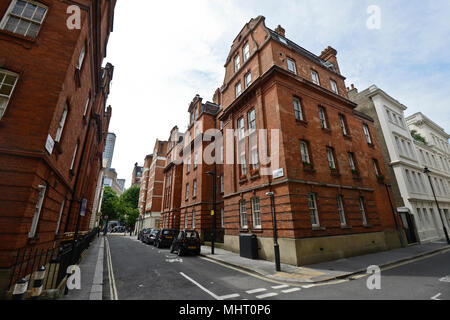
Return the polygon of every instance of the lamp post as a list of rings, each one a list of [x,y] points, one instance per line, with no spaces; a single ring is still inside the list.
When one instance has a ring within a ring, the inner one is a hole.
[[[214,164],[214,172],[208,171],[205,173],[213,177],[213,207],[212,212],[213,220],[212,224],[213,224],[212,228],[212,232],[211,237],[212,235],[211,244],[211,254],[214,254],[215,241],[216,233],[216,191],[217,177],[216,164]]]
[[[439,216],[441,220],[443,227],[444,233],[448,244],[450,244],[450,241],[447,230],[445,226],[444,221],[441,215],[441,211],[435,193],[431,178],[429,174],[431,172],[426,166],[424,169],[424,172],[428,177],[432,191],[437,207]]]
[[[273,233],[274,249],[275,263],[276,267],[276,271],[281,271],[280,262],[280,256],[279,247],[277,239],[277,228],[275,212],[274,201],[274,192],[272,191],[266,193],[266,196],[270,196],[271,200],[272,215],[273,225]]]
[[[396,228],[401,244],[402,247],[405,247],[405,245],[399,229],[398,223],[395,211],[390,194],[389,189],[392,185],[388,184],[385,184],[386,189],[388,196],[388,197],[393,215]]]

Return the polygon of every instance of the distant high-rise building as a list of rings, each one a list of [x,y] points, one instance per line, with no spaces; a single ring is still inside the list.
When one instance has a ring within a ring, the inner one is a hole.
[[[115,134],[110,132],[107,136],[105,148],[103,154],[103,166],[107,168],[111,168],[112,160],[114,152],[115,143],[116,139],[116,135]]]

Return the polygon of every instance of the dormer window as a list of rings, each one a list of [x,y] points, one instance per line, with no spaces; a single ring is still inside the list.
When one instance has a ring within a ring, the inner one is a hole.
[[[297,74],[296,69],[296,65],[294,60],[290,58],[287,58],[288,70],[295,74]]]
[[[284,38],[280,36],[278,36],[279,40],[286,45],[288,44],[285,38]]]
[[[0,28],[10,32],[29,37],[34,38],[36,37],[39,31],[47,12],[48,8],[42,4],[34,1],[22,0],[13,0],[9,8],[0,24]]]
[[[338,90],[337,84],[336,81],[332,80],[330,80],[331,87],[333,92],[337,94],[339,93]]]
[[[311,70],[311,74],[313,83],[318,84],[316,85],[320,85],[319,76],[317,72],[313,70]]]

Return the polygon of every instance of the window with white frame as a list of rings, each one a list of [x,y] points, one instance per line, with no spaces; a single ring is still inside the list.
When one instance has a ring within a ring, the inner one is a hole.
[[[186,168],[187,173],[191,172],[190,171],[191,163],[191,159],[190,155],[187,159]]]
[[[364,202],[363,198],[361,196],[359,199],[359,206],[362,217],[363,225],[367,225],[367,220],[365,211]]]
[[[261,228],[261,224],[260,207],[260,201],[258,197],[253,197],[251,200],[252,209],[253,223],[253,227],[256,228]]]
[[[338,90],[337,84],[336,81],[332,80],[330,80],[331,87],[333,92],[337,94],[339,93]]]
[[[196,197],[197,193],[197,180],[195,180],[197,179],[193,180],[193,197]]]
[[[241,152],[240,158],[241,174],[241,175],[245,175],[247,174],[246,157],[245,152],[243,152],[242,154]]]
[[[36,233],[37,227],[39,220],[40,215],[46,191],[47,186],[44,182],[44,184],[38,186],[39,192],[38,200],[36,204],[35,210],[31,226],[28,236],[30,238],[34,238]]]
[[[189,228],[188,227],[188,211],[186,211],[185,214],[185,222],[184,220],[185,229]]]
[[[223,193],[224,191],[224,177],[222,174],[220,177],[220,192]]]
[[[311,74],[313,83],[318,84],[316,85],[320,85],[319,77],[317,72],[313,70],[311,70]]]
[[[323,129],[327,129],[327,123],[325,111],[323,107],[321,106],[318,107],[319,113],[319,117],[321,125],[321,126]]]
[[[290,58],[287,58],[288,70],[295,74],[297,74],[296,69],[296,65],[294,60]]]
[[[58,234],[60,226],[61,221],[63,214],[65,203],[66,199],[63,199],[60,210],[59,215],[59,216],[56,229],[55,232],[56,236]]]
[[[188,200],[189,196],[189,183],[186,183],[186,184],[185,199]]]
[[[81,70],[84,60],[86,52],[86,44],[84,44],[79,56],[77,65],[77,69],[80,70]]]
[[[354,157],[353,153],[349,152],[348,153],[349,165],[351,170],[355,171],[356,169],[355,163],[354,161]]]
[[[317,227],[320,226],[318,212],[317,206],[316,195],[315,193],[309,193],[308,196],[308,202],[310,214],[311,222],[313,227]]]
[[[375,171],[376,176],[380,176],[381,174],[378,163],[377,159],[372,159],[373,164],[374,168],[374,173]]]
[[[240,225],[242,229],[244,229],[248,228],[247,216],[246,207],[246,200],[240,200]]]
[[[256,146],[251,149],[251,164],[253,169],[257,169],[259,168],[259,164],[258,151],[257,146]]]
[[[224,228],[225,226],[225,220],[224,209],[222,206],[221,211],[221,227]]]
[[[74,150],[72,159],[71,163],[70,170],[73,170],[76,157],[79,144],[80,143],[77,143]]]
[[[256,123],[255,110],[253,107],[248,113],[248,118],[247,116],[248,122],[248,128],[250,134],[256,130]]]
[[[240,96],[241,92],[242,92],[241,83],[240,81],[236,84],[235,89],[235,95],[236,97]]]
[[[85,110],[84,111],[83,116],[86,116],[90,101],[90,96],[88,96],[85,106]]]
[[[344,115],[340,114],[339,115],[339,121],[343,135],[345,136],[347,135],[346,120]]]
[[[244,62],[247,61],[250,56],[249,42],[248,44],[248,42],[244,45],[243,50],[243,58]]]
[[[245,76],[244,78],[245,82],[245,88],[248,88],[250,85],[252,81],[251,72],[248,72]]]
[[[192,214],[192,228],[194,229],[196,226],[196,213],[195,209],[193,209]]]
[[[60,120],[56,134],[55,141],[56,142],[60,142],[61,137],[62,135],[66,120],[68,112],[68,105],[66,102],[66,104],[61,117]]]
[[[240,117],[242,118],[239,118],[237,123],[238,129],[238,136],[239,140],[243,139],[245,134],[245,130],[244,117]]]
[[[392,118],[391,113],[388,109],[384,109],[386,110],[386,114],[387,114],[389,120],[392,121]]]
[[[337,200],[338,210],[341,226],[345,226],[346,225],[345,210],[344,212],[343,196],[341,195],[337,195]]]
[[[333,149],[330,147],[326,147],[327,156],[328,160],[329,168],[335,170],[336,168],[333,152]]]
[[[197,168],[198,162],[198,152],[197,150],[194,154],[194,168]]]
[[[37,36],[47,13],[48,9],[45,5],[35,1],[23,0],[13,0],[10,5],[0,24],[0,28],[8,31],[14,33],[33,38]]]
[[[18,74],[2,69],[0,69],[0,119],[2,118],[8,105],[10,99],[17,82],[18,78]]]
[[[234,59],[234,64],[235,72],[237,72],[240,68],[240,57],[238,54]]]
[[[367,125],[368,124],[363,124],[363,128],[364,134],[366,138],[366,140],[368,144],[372,144],[372,141],[369,129]]]
[[[295,117],[298,120],[304,120],[302,107],[300,99],[299,99],[295,97],[294,96],[293,101]]]
[[[311,164],[308,148],[308,145],[306,141],[301,140],[300,143],[301,156],[303,164]]]

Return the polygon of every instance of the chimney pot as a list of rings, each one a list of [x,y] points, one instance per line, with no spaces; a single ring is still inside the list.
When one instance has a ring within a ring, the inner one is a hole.
[[[285,29],[280,26],[282,25],[278,25],[276,29],[274,31],[278,34],[284,37],[285,37]]]

